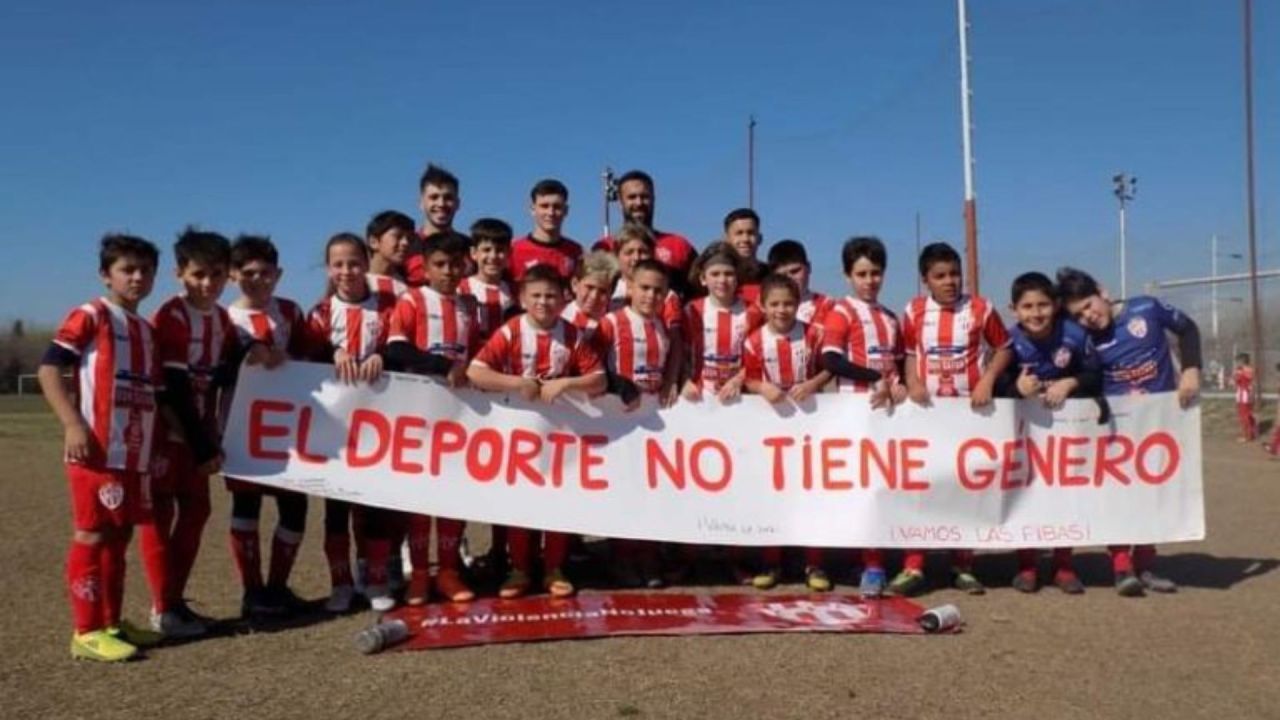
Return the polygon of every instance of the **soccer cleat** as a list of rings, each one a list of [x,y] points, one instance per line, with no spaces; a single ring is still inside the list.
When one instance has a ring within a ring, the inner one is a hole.
[[[889,585],[888,589],[892,594],[907,597],[915,596],[924,590],[927,581],[922,571],[909,569],[904,569],[897,575]]]
[[[666,580],[659,574],[648,574],[644,581],[646,589],[661,589],[667,586]]]
[[[288,615],[305,610],[307,603],[299,597],[287,586],[267,586],[264,591],[266,604],[277,614]]]
[[[1173,593],[1177,592],[1177,585],[1173,581],[1157,575],[1150,570],[1139,573],[1138,578],[1145,589],[1153,592],[1162,593]]]
[[[1038,591],[1039,587],[1036,570],[1022,570],[1016,574],[1011,583],[1012,587],[1022,593],[1034,593]]]
[[[1144,585],[1133,572],[1122,572],[1116,574],[1115,581],[1115,587],[1118,594],[1124,597],[1141,597],[1145,595]]]
[[[355,571],[353,579],[354,585],[353,589],[356,594],[362,595],[366,595],[366,585],[365,581],[367,570],[367,560],[358,557],[356,561]]]
[[[981,583],[971,571],[965,570],[954,570],[953,584],[955,588],[971,595],[980,595],[985,594],[986,590],[985,586]]]
[[[439,593],[451,602],[460,603],[470,602],[475,599],[475,594],[462,578],[458,570],[450,569],[439,570],[436,579],[436,586]]]
[[[867,568],[862,572],[859,584],[859,594],[864,598],[879,598],[884,595],[887,583],[886,572],[881,568]]]
[[[806,569],[806,585],[810,591],[817,592],[829,592],[832,588],[832,583],[823,569],[816,567],[811,567]]]
[[[546,573],[543,583],[544,587],[553,598],[567,598],[572,596],[576,593],[576,589],[572,583],[559,568],[555,568]]]
[[[616,586],[623,589],[635,589],[644,586],[644,581],[634,566],[630,563],[625,561],[614,565],[611,571],[613,581]]]
[[[138,647],[142,647],[155,645],[164,640],[164,635],[158,632],[138,626],[126,620],[122,620],[119,625],[106,628],[106,632],[116,638]]]
[[[255,617],[281,614],[281,610],[271,605],[268,601],[265,589],[261,588],[246,589],[242,597],[241,608],[241,617],[246,619]]]
[[[387,585],[371,585],[367,587],[367,596],[369,600],[371,609],[379,613],[391,611],[395,607],[396,602]]]
[[[503,599],[513,599],[521,597],[528,593],[531,583],[529,576],[524,571],[512,569],[509,573],[499,589],[499,597]]]
[[[193,613],[182,605],[158,614],[153,610],[150,617],[150,626],[152,630],[161,634],[167,639],[187,639],[201,636],[207,633],[207,626]],[[186,613],[180,611],[186,609]]]
[[[410,606],[420,606],[426,603],[430,596],[430,591],[431,581],[429,573],[424,570],[415,570],[411,572],[406,595],[406,604]]]
[[[1059,570],[1054,574],[1053,584],[1065,594],[1074,595],[1084,594],[1085,590],[1085,586],[1074,571],[1068,570]]]
[[[139,648],[115,636],[106,630],[96,630],[85,633],[73,635],[70,647],[71,656],[76,659],[82,659],[103,662],[120,662],[128,660],[137,655]]]
[[[328,612],[335,613],[347,613],[351,608],[355,594],[354,588],[350,585],[340,585],[332,589],[331,594],[325,604],[325,608]]]
[[[761,590],[767,590],[776,586],[779,582],[780,570],[776,568],[768,568],[753,576],[751,580],[751,585],[755,588]]]

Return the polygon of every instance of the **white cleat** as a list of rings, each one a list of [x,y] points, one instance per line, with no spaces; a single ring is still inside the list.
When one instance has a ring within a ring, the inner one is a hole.
[[[198,637],[208,633],[208,627],[200,620],[193,616],[185,616],[176,610],[169,610],[159,614],[153,609],[150,615],[149,623],[152,630],[161,634],[167,639],[182,639]]]

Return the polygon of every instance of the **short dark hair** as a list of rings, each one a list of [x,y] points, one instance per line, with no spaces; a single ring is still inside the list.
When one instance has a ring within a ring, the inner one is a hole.
[[[364,239],[354,233],[348,232],[339,232],[330,237],[326,243],[325,248],[324,262],[326,266],[328,265],[330,252],[335,247],[339,245],[348,244],[358,248],[360,252],[367,261],[369,257],[369,248]]]
[[[918,261],[918,269],[921,276],[925,276],[933,265],[944,262],[952,262],[959,266],[963,265],[960,256],[954,248],[945,242],[935,242],[927,245],[922,249]]]
[[[699,291],[706,290],[702,285],[700,276],[706,268],[714,264],[726,264],[733,268],[741,284],[743,280],[744,271],[742,259],[727,242],[715,242],[708,246],[697,258],[691,267],[689,276],[691,284]]]
[[[643,181],[652,194],[654,190],[654,182],[651,176],[645,172],[637,169],[633,169],[622,174],[617,180],[617,186],[620,188],[623,184],[633,181]]]
[[[879,238],[872,236],[856,236],[848,239],[842,247],[841,255],[844,274],[849,275],[858,260],[864,258],[884,271],[887,266],[887,252],[883,243]]]
[[[565,280],[554,267],[544,263],[539,263],[527,269],[520,283],[521,291],[530,284],[536,282],[545,282],[553,285],[560,290],[563,291],[567,289]]]
[[[231,267],[238,269],[253,261],[263,261],[274,266],[278,266],[278,251],[268,236],[258,235],[240,234],[231,246]]]
[[[799,301],[801,294],[799,286],[791,277],[777,273],[771,273],[764,278],[761,282],[760,289],[760,303],[763,304],[769,293],[774,290],[784,289],[791,293]]]
[[[1057,295],[1064,301],[1069,302],[1083,299],[1100,294],[1100,289],[1095,279],[1089,274],[1084,271],[1064,265],[1056,272]]]
[[[1015,305],[1025,293],[1035,291],[1043,293],[1051,300],[1057,301],[1057,292],[1053,283],[1047,275],[1037,271],[1022,273],[1013,281],[1011,289],[1011,300]]]
[[[758,228],[760,224],[760,219],[757,213],[753,209],[747,208],[738,208],[729,212],[725,217],[723,221],[723,227],[726,232],[735,221],[746,219],[753,221]]]
[[[776,271],[780,266],[796,263],[800,263],[806,266],[810,265],[806,250],[802,243],[793,239],[783,239],[772,245],[767,253],[767,264],[771,271]]]
[[[204,231],[189,225],[179,235],[174,245],[175,260],[179,269],[184,269],[190,262],[198,262],[205,265],[230,267],[230,241],[224,236],[214,232]]]
[[[420,193],[424,191],[428,185],[434,185],[438,187],[450,186],[456,194],[460,189],[460,185],[457,177],[447,170],[433,163],[429,163],[426,168],[420,176],[419,189]]]
[[[1239,352],[1236,357],[1237,361],[1240,361],[1246,363],[1250,362],[1251,358],[1249,352]]]
[[[558,195],[563,197],[567,203],[569,196],[569,192],[567,187],[559,180],[552,178],[546,178],[535,183],[530,192],[530,199],[535,202],[539,196]]]
[[[431,235],[424,239],[421,254],[425,258],[437,252],[441,252],[451,256],[458,255],[466,255],[471,245],[471,239],[465,235],[454,231],[447,231]]]
[[[153,270],[158,267],[159,251],[154,244],[140,237],[126,234],[109,233],[103,236],[100,241],[99,262],[99,273],[106,273],[120,259],[126,257],[133,257],[150,263]]]
[[[499,247],[508,247],[512,244],[513,232],[512,227],[501,219],[486,217],[476,220],[470,227],[470,233],[472,246],[478,246],[483,243],[489,243]]]
[[[371,240],[379,238],[384,234],[393,229],[399,229],[407,235],[412,236],[415,231],[415,224],[412,218],[406,214],[393,210],[384,210],[374,215],[366,227],[366,237]]]
[[[670,279],[668,275],[669,271],[667,267],[657,260],[652,258],[646,258],[637,262],[632,271],[633,276],[638,273],[644,271],[650,271],[659,273],[670,282]]]

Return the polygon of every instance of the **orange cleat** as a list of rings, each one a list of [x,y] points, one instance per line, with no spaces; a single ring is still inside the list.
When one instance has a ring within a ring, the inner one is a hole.
[[[436,588],[441,595],[451,602],[460,603],[470,602],[475,599],[475,594],[462,578],[458,570],[450,569],[441,569],[436,576]]]

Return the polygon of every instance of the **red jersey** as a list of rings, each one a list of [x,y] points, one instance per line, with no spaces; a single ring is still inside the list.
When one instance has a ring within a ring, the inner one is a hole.
[[[505,374],[546,380],[569,376],[580,376],[603,372],[599,354],[583,330],[559,317],[552,329],[538,328],[526,314],[509,320],[491,336],[472,362]]]
[[[821,327],[825,324],[826,317],[835,305],[835,301],[822,293],[808,292],[802,298],[797,309],[797,318],[804,323]]]
[[[79,356],[74,375],[78,390],[78,409],[96,445],[90,460],[90,465],[132,472],[147,473],[152,451],[157,413],[155,393],[161,379],[152,326],[140,316],[101,298],[74,309],[57,330],[52,342]]]
[[[377,294],[371,292],[359,303],[346,302],[336,295],[329,296],[316,305],[310,312],[307,323],[310,339],[309,346],[327,362],[332,362],[334,353],[341,349],[358,362],[362,362],[380,350],[387,342],[391,310],[381,309],[381,301]]]
[[[213,400],[215,371],[234,357],[238,342],[238,337],[227,310],[219,304],[204,312],[195,308],[180,295],[167,300],[156,312],[154,318],[159,356],[164,366],[186,371],[190,375],[196,410],[204,421],[216,420],[217,405]]]
[[[825,314],[823,352],[838,352],[853,364],[875,370],[891,381],[898,376],[898,361],[903,357],[903,340],[897,318],[891,311],[876,303],[869,303],[855,297],[848,296],[830,305]],[[846,378],[837,378],[837,391],[869,392],[871,383],[853,381]]]
[[[598,321],[582,311],[576,300],[569,302],[562,311],[561,318],[583,330],[594,332],[598,325]]]
[[[761,305],[762,300],[761,295],[761,284],[752,282],[738,285],[736,295],[749,305]]]
[[[443,355],[456,362],[467,359],[478,345],[475,299],[467,295],[446,296],[427,286],[412,289],[401,297],[391,318],[390,341],[407,341],[421,351]]]
[[[670,233],[653,230],[655,241],[655,259],[682,276],[687,276],[697,255],[697,250],[684,236],[674,233]],[[607,236],[597,241],[593,246],[592,250],[604,250],[610,252],[615,252],[615,241],[611,236]]]
[[[680,297],[672,290],[668,290],[659,313],[668,330],[672,331],[683,328],[683,313]],[[609,305],[609,311],[612,312],[628,305],[628,282],[626,278],[618,278]]]
[[[539,264],[544,264],[553,268],[567,281],[573,276],[583,252],[582,245],[566,237],[561,237],[556,243],[544,243],[533,239],[531,235],[526,235],[515,240],[512,244],[508,262],[509,273],[513,281],[520,282],[529,268]]]
[[[605,316],[600,322],[598,333],[600,345],[607,349],[606,362],[611,372],[635,383],[643,393],[658,393],[661,389],[670,347],[668,331],[660,317],[644,318],[629,307],[624,307]]]
[[[763,311],[756,305],[748,305],[741,299],[736,299],[730,308],[722,308],[706,297],[693,300],[685,307],[684,316],[685,335],[692,361],[692,380],[712,391],[741,371],[743,346],[748,335],[764,323]]]
[[[242,346],[246,346],[251,342],[259,342],[270,348],[281,348],[292,358],[302,358],[306,352],[306,319],[300,307],[291,300],[273,297],[265,308],[258,309],[241,307],[233,304],[227,310]]]
[[[1233,379],[1237,404],[1252,404],[1253,400],[1253,394],[1254,372],[1252,368],[1240,366],[1236,368],[1233,374]]]
[[[779,334],[766,324],[751,333],[746,342],[743,355],[743,362],[747,380],[769,382],[784,390],[809,380],[818,374],[818,361],[822,339],[821,328],[797,321],[787,333]]]
[[[980,379],[987,349],[1000,349],[1008,346],[1011,338],[994,307],[985,298],[962,295],[953,305],[942,306],[931,297],[917,297],[907,305],[902,324],[902,333],[907,361],[916,363],[916,370],[931,394],[943,397],[968,397]]]
[[[472,276],[462,280],[457,289],[458,294],[473,297],[477,308],[477,321],[479,336],[484,339],[489,338],[505,321],[507,312],[515,306],[515,299],[510,287],[504,280],[496,284],[488,284],[477,276]]]
[[[366,273],[369,291],[377,297],[379,310],[389,310],[393,309],[398,299],[408,288],[407,284],[391,276],[372,273]]]

